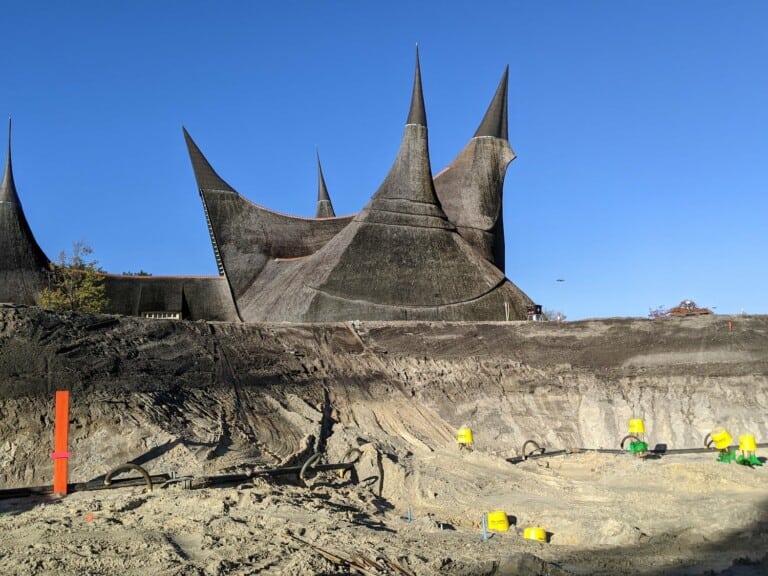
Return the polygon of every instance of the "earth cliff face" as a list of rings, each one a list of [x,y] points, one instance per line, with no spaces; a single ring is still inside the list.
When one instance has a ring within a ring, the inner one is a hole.
[[[704,436],[719,424],[734,434],[749,433],[768,439],[768,317],[713,317],[655,320],[615,319],[565,323],[348,323],[309,325],[254,325],[182,322],[121,317],[52,314],[35,308],[4,308],[0,310],[0,387],[5,461],[13,452],[15,465],[3,468],[1,481],[8,485],[49,478],[48,450],[54,389],[72,390],[72,442],[94,442],[89,448],[105,466],[136,458],[157,435],[198,442],[239,447],[243,457],[272,464],[309,449],[308,438],[321,443],[349,428],[369,440],[387,441],[394,436],[431,450],[455,439],[455,430],[463,424],[473,428],[477,449],[514,457],[526,440],[533,439],[550,448],[616,448],[624,436],[629,418],[644,418],[649,442],[676,448],[703,446]],[[96,475],[91,458],[72,459],[75,474]]]
[[[666,445],[668,449],[702,447],[705,435],[717,426],[724,426],[735,436],[751,432],[762,443],[768,435],[768,317],[707,317],[657,320],[613,319],[563,323],[431,323],[237,324],[149,320],[128,317],[55,314],[35,308],[4,307],[0,317],[0,488],[43,485],[51,482],[53,391],[71,389],[70,481],[89,481],[128,461],[140,463],[152,473],[211,474],[244,466],[299,464],[315,451],[325,452],[328,461],[338,462],[350,447],[363,451],[359,474],[375,479],[377,496],[401,512],[415,502],[440,512],[436,493],[449,493],[450,475],[428,482],[423,464],[455,450],[456,428],[468,424],[475,436],[473,458],[490,458],[500,471],[515,468],[504,460],[521,454],[522,443],[532,438],[550,451],[565,448],[618,448],[630,418],[644,418],[649,446]],[[452,505],[456,525],[471,505],[458,499]],[[456,468],[456,483],[470,482]],[[752,519],[764,528],[764,516]]]

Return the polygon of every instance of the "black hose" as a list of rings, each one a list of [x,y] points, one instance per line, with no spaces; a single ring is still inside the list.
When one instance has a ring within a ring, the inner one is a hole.
[[[544,454],[545,449],[541,447],[536,441],[528,439],[523,445],[521,451],[523,460],[526,460],[537,452],[539,452],[539,455]],[[526,449],[529,444],[535,447],[530,453],[526,453]]]
[[[303,465],[299,474],[299,477],[302,482],[307,488],[311,488],[311,485],[307,481],[306,474],[309,470],[314,468],[314,466],[317,462],[323,455],[321,452],[318,452],[309,457]]]
[[[139,465],[130,463],[126,463],[116,467],[109,471],[106,475],[103,482],[105,486],[109,486],[112,482],[112,477],[118,472],[126,470],[135,470],[141,473],[145,480],[148,491],[152,492],[152,481],[147,471]]]
[[[111,470],[106,476],[103,482],[92,481],[68,485],[68,493],[134,486],[139,486],[143,482],[151,491],[153,484],[171,483],[174,479],[168,474],[150,475],[141,467],[135,464],[125,464]],[[322,453],[313,454],[301,467],[296,466],[279,468],[257,470],[244,474],[239,474],[205,477],[206,485],[225,484],[250,480],[258,476],[277,476],[298,473],[301,480],[305,482],[306,473],[310,468],[316,472],[337,470],[344,471],[351,469],[361,455],[360,449],[353,448],[346,453],[343,460],[354,453],[356,457],[352,461],[335,464],[316,464]],[[625,454],[626,450],[581,448],[561,449],[548,452],[531,439],[524,444],[524,449],[530,443],[537,447],[530,454],[506,459],[511,465],[534,459],[572,454],[584,452],[615,454]],[[19,498],[38,496],[46,496],[52,494],[52,486],[23,487],[0,489],[0,499]],[[648,449],[649,453],[660,455],[676,455],[712,452],[711,448],[706,448]],[[132,469],[140,472],[144,478],[111,479],[118,471]],[[756,448],[764,449],[768,447],[768,443],[756,443]],[[190,477],[184,477],[184,482],[190,482]]]
[[[342,456],[341,461],[342,464],[349,464],[349,468],[343,468],[338,471],[338,477],[342,478],[352,469],[354,464],[358,462],[362,455],[362,451],[357,448],[351,448]],[[350,460],[347,460],[350,456],[354,457]]]
[[[711,450],[707,448],[683,448],[679,449],[657,449],[649,450],[649,452],[656,454],[662,455],[671,454],[686,454],[701,453],[710,452]]]
[[[627,439],[632,439],[635,441],[640,441],[640,439],[635,435],[631,434],[626,436],[621,440],[621,441],[620,445],[621,449],[624,449],[624,445]]]

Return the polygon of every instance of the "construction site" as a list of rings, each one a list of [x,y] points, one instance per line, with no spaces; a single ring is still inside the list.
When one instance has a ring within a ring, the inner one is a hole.
[[[690,574],[764,575],[768,545],[768,467],[763,466],[768,426],[768,319],[764,316],[707,316],[567,322],[246,324],[178,321],[48,312],[32,307],[6,306],[0,310],[0,464],[0,523],[5,535],[0,550],[4,573],[311,574]],[[69,393],[67,458],[54,458],[55,396],[62,389]],[[54,462],[68,463],[67,496],[53,494]]]
[[[253,203],[218,174],[185,128],[183,134],[202,207],[218,271],[216,276],[163,276],[95,271],[104,301],[97,310],[46,305],[57,275],[68,268],[44,254],[23,211],[11,160],[11,132],[0,191],[0,527],[2,574],[219,576],[260,574],[535,575],[757,576],[768,572],[768,316],[718,315],[688,299],[649,318],[610,318],[568,322],[562,313],[548,314],[515,278],[526,262],[507,263],[502,203],[506,170],[515,157],[508,139],[508,66],[477,120],[477,129],[444,168],[432,171],[418,48],[410,101],[399,149],[379,187],[360,196],[356,214],[336,217],[319,162],[316,217],[289,216]],[[533,191],[515,201],[526,206]],[[109,226],[133,226],[112,219]]]

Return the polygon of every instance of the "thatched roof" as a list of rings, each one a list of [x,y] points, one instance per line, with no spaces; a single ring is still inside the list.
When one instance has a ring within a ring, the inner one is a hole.
[[[489,107],[474,136],[458,156],[442,171],[435,178],[435,188],[442,207],[449,219],[455,224],[460,235],[486,259],[505,272],[505,245],[502,202],[504,180],[508,166],[515,157],[507,138],[508,128],[507,115],[508,67],[504,73]]]
[[[105,275],[110,312],[137,315],[152,312],[178,312],[188,319],[260,321],[419,320],[499,320],[507,316],[523,320],[531,300],[505,277],[502,193],[507,166],[515,157],[507,138],[508,70],[504,74],[489,107],[474,136],[448,167],[433,178],[429,154],[427,122],[418,50],[411,101],[400,149],[386,178],[360,214],[336,218],[317,154],[318,188],[316,218],[302,218],[278,213],[248,201],[218,175],[185,129],[185,137],[219,269],[220,277],[150,277]],[[36,304],[49,262],[32,235],[19,201],[12,173],[9,126],[8,156],[0,191],[0,301]]]
[[[429,158],[426,120],[419,62],[417,56],[413,95],[400,150],[389,173],[366,207],[342,230],[317,251],[299,260],[266,262],[260,276],[237,302],[244,321],[267,321],[400,320],[413,319],[448,320],[499,320],[505,318],[505,304],[510,307],[512,318],[525,318],[529,298],[505,278],[504,274],[459,234],[442,207],[435,190]]]
[[[220,271],[227,277],[236,299],[242,296],[252,285],[269,260],[276,259],[290,259],[308,256],[318,250],[350,222],[351,217],[313,219],[290,216],[273,211],[258,205],[241,196],[217,174],[186,130],[184,134],[204,208],[215,253],[220,261]]]
[[[186,320],[238,321],[239,319],[228,284],[224,277],[178,277],[117,275],[105,274],[104,281],[108,303],[108,312],[127,315],[140,316],[153,312],[177,312]]]
[[[45,273],[48,267],[49,260],[39,246],[32,233],[25,216],[16,188],[13,175],[11,151],[11,124],[9,120],[7,157],[2,181],[0,185],[0,302],[12,302],[21,304],[32,305],[37,303],[39,292],[45,281]]]

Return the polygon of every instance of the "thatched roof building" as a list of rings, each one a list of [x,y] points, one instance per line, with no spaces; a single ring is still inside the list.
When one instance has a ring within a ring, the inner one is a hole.
[[[509,144],[507,123],[508,69],[504,73],[493,98],[474,136],[449,166],[433,177],[429,154],[427,122],[418,52],[411,101],[400,149],[385,180],[359,214],[336,217],[317,154],[318,185],[316,218],[303,218],[281,214],[247,200],[218,175],[185,128],[184,133],[211,238],[220,277],[158,277],[105,275],[110,312],[144,316],[253,322],[266,321],[305,322],[359,320],[481,320],[524,319],[531,300],[505,276],[502,194],[506,169],[515,156]],[[0,275],[4,280],[0,299],[34,304],[48,263],[25,221],[12,178],[9,131],[8,160],[0,194]]]
[[[502,202],[503,181],[508,164],[515,158],[507,138],[507,70],[475,135],[456,159],[433,180],[429,156],[426,116],[418,55],[410,108],[400,149],[390,172],[367,206],[353,217],[312,220],[282,215],[248,202],[220,178],[185,131],[195,173],[209,223],[215,251],[221,258],[223,271],[231,286],[240,317],[246,322],[267,321],[311,322],[358,319],[371,320],[500,320],[508,313],[512,318],[524,319],[531,300],[505,277]],[[320,193],[328,194],[321,176]]]

